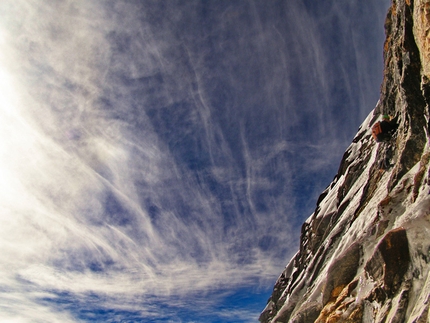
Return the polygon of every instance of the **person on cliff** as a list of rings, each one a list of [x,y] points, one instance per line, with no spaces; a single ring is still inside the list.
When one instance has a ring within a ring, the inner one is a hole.
[[[379,169],[382,171],[389,169],[392,166],[390,162],[393,156],[393,151],[392,147],[391,142],[393,135],[397,129],[397,124],[395,120],[391,118],[387,115],[383,115],[382,120],[374,124],[372,128],[372,135],[376,142],[381,143],[381,150],[380,152],[381,156],[379,164]]]
[[[392,136],[397,129],[397,125],[394,119],[391,118],[387,115],[383,115],[382,120],[374,124],[372,128],[372,135],[374,139],[378,142],[384,142],[389,141],[392,137]]]

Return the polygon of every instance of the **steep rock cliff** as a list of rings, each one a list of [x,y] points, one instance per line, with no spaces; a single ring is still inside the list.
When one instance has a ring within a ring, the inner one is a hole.
[[[411,323],[430,322],[430,167],[429,127],[430,98],[430,0],[394,0],[386,18],[386,41],[384,45],[384,57],[385,67],[380,99],[374,109],[360,127],[352,143],[345,153],[336,176],[318,200],[316,210],[302,226],[300,249],[291,260],[277,281],[267,305],[260,317],[261,322],[327,323],[340,322],[406,322]],[[376,143],[371,136],[371,127],[382,114],[391,114],[399,127],[388,143]],[[390,166],[381,169],[384,162]]]

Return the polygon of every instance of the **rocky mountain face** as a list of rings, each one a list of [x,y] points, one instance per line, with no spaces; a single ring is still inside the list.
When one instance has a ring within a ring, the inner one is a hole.
[[[333,181],[319,197],[315,211],[302,226],[300,249],[291,260],[277,281],[267,305],[260,317],[261,322],[327,323],[340,322],[380,322],[417,323],[430,322],[430,155],[429,141],[430,137],[430,0],[393,0],[386,19],[386,41],[384,47],[384,57],[385,67],[380,99],[375,108],[361,126],[354,140],[343,156],[338,172]],[[372,125],[380,119],[381,114],[390,114],[399,127],[388,142],[378,143],[371,136]]]

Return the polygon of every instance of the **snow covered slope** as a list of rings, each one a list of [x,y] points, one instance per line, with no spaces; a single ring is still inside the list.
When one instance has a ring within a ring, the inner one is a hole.
[[[384,46],[385,68],[380,100],[374,109],[363,123],[352,143],[345,153],[337,175],[318,200],[316,210],[302,226],[300,249],[286,267],[276,283],[273,293],[260,317],[261,322],[327,323],[338,322],[406,322],[410,323],[430,322],[430,175],[429,164],[430,156],[429,137],[430,84],[429,77],[430,47],[427,35],[430,28],[430,2],[426,0],[393,0],[386,22],[386,42]],[[379,119],[381,114],[389,114],[397,120],[398,130],[389,143],[376,143],[371,136],[371,127]],[[391,166],[387,169],[381,169],[384,159],[388,159]]]

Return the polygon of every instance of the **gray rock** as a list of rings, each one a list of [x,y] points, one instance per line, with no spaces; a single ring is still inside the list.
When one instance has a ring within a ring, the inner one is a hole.
[[[427,236],[430,229],[430,146],[430,47],[427,36],[430,29],[430,3],[426,0],[394,0],[386,18],[386,41],[384,47],[384,73],[380,99],[374,110],[364,122],[349,148],[344,154],[335,179],[319,197],[315,211],[302,227],[300,250],[290,262],[276,284],[270,304],[259,318],[261,322],[325,323],[330,322],[373,322],[410,323],[427,322],[429,317],[430,281],[430,241]],[[372,140],[369,130],[382,114],[390,114],[398,125],[397,131],[385,147]],[[379,167],[387,147],[391,150],[391,168],[382,172]]]

